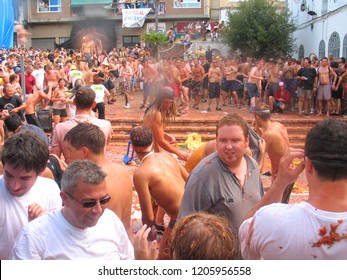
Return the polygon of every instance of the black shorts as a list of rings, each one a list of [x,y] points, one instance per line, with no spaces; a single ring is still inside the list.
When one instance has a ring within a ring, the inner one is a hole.
[[[66,109],[53,109],[53,114],[54,116],[57,115],[61,117],[67,117],[67,113]]]
[[[209,83],[209,99],[218,98],[220,98],[220,84],[217,82],[213,82],[215,83]]]

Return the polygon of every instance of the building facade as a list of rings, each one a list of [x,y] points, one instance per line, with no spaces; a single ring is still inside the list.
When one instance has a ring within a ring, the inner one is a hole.
[[[297,28],[294,37],[296,40],[297,51],[296,55],[298,58],[302,58],[311,54],[315,55],[319,58],[333,54],[334,58],[347,57],[347,31],[346,27],[347,9],[347,0],[287,0],[288,9],[291,11],[294,22]]]
[[[177,33],[182,33],[189,27],[201,24],[203,20],[208,20],[210,17],[210,0],[97,0],[26,0],[25,8],[27,16],[24,23],[31,35],[31,40],[27,43],[27,47],[31,47],[45,49],[51,49],[60,44],[72,39],[73,48],[78,48],[78,42],[80,35],[90,32],[110,41],[110,45],[118,47],[124,47],[134,45],[140,42],[140,37],[146,32],[156,27],[156,21],[158,24],[158,32],[166,32],[170,27],[174,27]],[[146,17],[145,23],[142,27],[132,28],[123,27],[123,9],[139,9],[141,8],[150,8],[151,12]]]

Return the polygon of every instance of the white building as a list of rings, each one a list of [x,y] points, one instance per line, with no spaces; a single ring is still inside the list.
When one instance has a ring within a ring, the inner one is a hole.
[[[341,57],[347,57],[347,0],[287,0],[287,5],[292,14],[293,19],[297,29],[293,36],[296,40],[297,51],[296,55],[299,59],[314,53],[319,58],[333,54],[335,59]]]

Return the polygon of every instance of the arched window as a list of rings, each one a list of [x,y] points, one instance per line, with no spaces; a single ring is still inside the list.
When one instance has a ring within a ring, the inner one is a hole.
[[[299,59],[300,59],[304,58],[305,54],[304,47],[303,45],[300,45],[299,50]]]
[[[333,54],[334,58],[337,59],[340,55],[340,38],[338,33],[337,32],[333,32],[330,37],[329,39],[328,50],[328,54]]]
[[[345,34],[343,42],[343,49],[342,56],[346,58],[347,56],[347,34]]]
[[[319,59],[321,59],[326,56],[326,48],[324,40],[321,40],[319,44],[319,52],[318,56],[319,54]]]

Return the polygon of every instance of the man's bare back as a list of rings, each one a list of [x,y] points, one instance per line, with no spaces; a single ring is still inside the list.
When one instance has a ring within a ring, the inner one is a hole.
[[[148,221],[142,221],[150,225],[150,221],[154,222],[155,217],[152,206],[152,198],[158,206],[163,208],[167,215],[169,215],[171,220],[175,221],[177,217],[184,190],[185,182],[188,176],[188,173],[185,169],[171,154],[163,153],[150,153],[145,157],[144,157],[140,166],[136,171],[133,178],[135,187],[138,193],[141,206],[142,216]]]
[[[106,179],[106,184],[107,192],[112,198],[106,207],[114,212],[115,212],[122,222],[123,222],[124,226],[128,233],[130,240],[132,240],[131,227],[131,218],[132,196],[132,183],[131,178],[127,170],[123,166],[113,163],[105,162],[100,165],[107,174]]]

